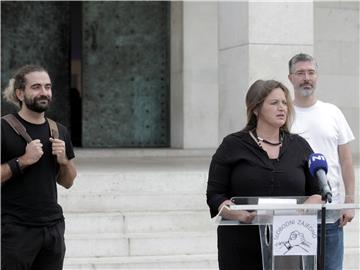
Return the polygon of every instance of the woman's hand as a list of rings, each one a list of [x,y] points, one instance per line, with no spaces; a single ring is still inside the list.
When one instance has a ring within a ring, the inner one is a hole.
[[[232,205],[234,205],[234,203],[229,200],[225,200],[219,207],[219,212],[221,216],[225,219],[234,220],[238,220],[245,223],[251,223],[254,218],[255,218],[256,214],[256,212],[249,212],[245,210],[230,210],[229,206]]]
[[[307,198],[304,202],[304,204],[318,204],[323,203],[322,199],[320,195],[314,194],[316,195],[312,195]]]

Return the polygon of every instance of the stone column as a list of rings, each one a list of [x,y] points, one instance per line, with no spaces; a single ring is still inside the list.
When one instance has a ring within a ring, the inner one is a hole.
[[[278,2],[274,3],[254,2],[219,2],[219,104],[219,142],[227,134],[242,129],[246,123],[246,117],[245,96],[249,85],[258,79],[275,79],[285,83],[291,90],[291,85],[287,78],[288,72],[288,60],[295,54],[299,52],[313,53],[313,2]]]
[[[359,80],[360,76],[359,71],[360,55],[359,50],[360,46],[359,37],[360,39],[359,15],[360,3],[356,1],[342,2],[343,1],[332,2],[327,1],[314,3],[314,10],[315,40],[314,53],[319,65],[319,75],[317,95],[321,100],[335,104],[342,110],[356,138],[352,143],[352,148],[354,156],[359,156],[359,102],[360,85]]]
[[[171,2],[171,99],[170,103],[171,109],[171,147],[176,148],[207,148],[216,146],[218,139],[218,62],[217,58],[218,52],[218,39],[217,30],[218,24],[217,20],[218,16],[216,2],[176,2]]]

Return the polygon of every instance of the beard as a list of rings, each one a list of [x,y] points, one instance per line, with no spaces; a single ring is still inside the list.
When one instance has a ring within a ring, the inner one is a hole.
[[[314,94],[315,89],[315,85],[310,83],[304,83],[302,84],[296,89],[299,94],[300,92],[300,95],[304,97],[308,97]]]
[[[307,89],[299,88],[298,91],[301,95],[301,96],[306,97],[310,96],[314,93],[314,89]]]
[[[29,110],[39,113],[45,112],[48,108],[50,104],[51,100],[52,99],[46,96],[42,96],[36,97],[32,99],[25,96],[24,98],[24,102]],[[42,101],[48,101],[46,102],[42,103],[44,102]]]

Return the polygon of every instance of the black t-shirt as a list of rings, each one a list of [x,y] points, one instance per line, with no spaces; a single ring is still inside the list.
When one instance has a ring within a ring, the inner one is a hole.
[[[307,196],[320,193],[318,182],[315,178],[310,175],[308,168],[307,160],[309,156],[313,151],[307,142],[301,137],[294,134],[284,133],[284,138],[278,159],[269,159],[267,153],[258,146],[248,133],[243,131],[226,136],[213,157],[210,165],[207,192],[207,202],[210,207],[211,217],[217,214],[219,205],[225,200],[235,196],[249,197],[282,196]]]
[[[24,126],[32,139],[39,139],[43,145],[43,151],[44,153],[38,162],[24,169],[22,174],[11,178],[4,183],[1,188],[1,211],[2,223],[14,223],[33,226],[39,226],[50,225],[64,218],[61,206],[57,202],[57,190],[56,177],[59,170],[59,166],[56,160],[56,156],[52,155],[51,141],[49,141],[50,135],[50,129],[47,121],[42,124],[33,124],[23,120],[18,114],[14,114]],[[25,140],[12,129],[6,121],[1,119],[1,165],[14,158],[21,156],[25,153],[26,144]],[[59,131],[59,139],[65,141],[66,149],[66,154],[69,160],[75,157],[72,144],[66,128],[62,125],[57,123]]]

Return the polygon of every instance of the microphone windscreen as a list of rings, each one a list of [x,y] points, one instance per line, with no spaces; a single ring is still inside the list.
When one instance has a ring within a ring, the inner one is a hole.
[[[309,170],[312,176],[316,176],[316,172],[321,169],[325,171],[326,174],[328,171],[328,167],[327,162],[324,156],[325,155],[323,155],[319,153],[314,153],[310,155],[308,161]]]

